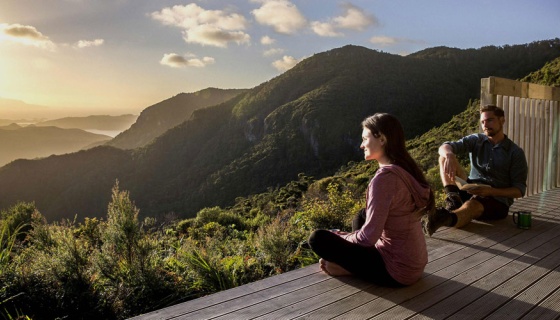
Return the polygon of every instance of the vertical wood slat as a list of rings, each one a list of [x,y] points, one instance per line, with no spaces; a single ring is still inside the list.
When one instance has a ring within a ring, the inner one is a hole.
[[[529,196],[534,194],[533,185],[533,166],[531,165],[533,162],[533,157],[532,146],[534,146],[533,141],[534,135],[528,133],[526,137],[527,144],[526,157],[528,162],[528,166],[529,172],[528,170],[527,195]],[[526,123],[527,132],[529,133],[534,130],[533,121],[533,111],[532,100],[526,99],[527,114]]]
[[[546,191],[554,188],[556,174],[556,162],[554,159],[554,105],[554,101],[547,101],[547,107],[546,116],[548,129],[547,132],[547,143],[546,148],[548,152],[546,159],[547,164],[547,180]]]
[[[514,113],[515,117],[513,123],[513,128],[517,129],[513,131],[513,135],[512,135],[515,140],[513,141],[517,141],[522,142],[523,138],[524,128],[522,128],[520,122],[521,124],[522,112],[520,102],[521,99],[517,97],[510,97],[510,102],[513,103]]]
[[[538,165],[536,162],[536,147],[538,134],[537,129],[537,123],[536,119],[537,115],[535,100],[530,99],[530,135],[530,153],[531,155],[529,160],[529,179],[531,182],[531,195],[536,194],[537,192],[537,188],[538,178],[535,171]]]
[[[504,114],[506,121],[505,121],[503,130],[506,135],[511,136],[514,128],[513,124],[514,120],[512,112],[509,107],[509,100],[507,96],[500,96],[500,94],[497,98],[497,106],[502,108],[504,110]]]
[[[544,160],[545,146],[545,130],[546,130],[544,118],[544,107],[541,100],[536,100],[537,120],[537,134],[539,140],[536,147],[537,160],[536,158],[537,174],[537,193],[541,193],[543,190],[544,172],[543,168],[547,165]]]
[[[543,191],[550,190],[550,179],[551,181],[550,172],[551,171],[549,157],[551,152],[550,139],[550,101],[544,100],[543,105],[544,120],[545,130],[543,130],[544,140],[544,163],[546,164],[543,169]]]
[[[550,189],[560,187],[560,165],[559,161],[560,151],[560,88],[550,87],[494,77],[481,79],[481,104],[494,104],[504,109],[507,121],[504,125],[504,131],[510,139],[520,146],[525,151],[529,169],[526,196],[543,192]]]
[[[560,127],[560,102],[556,101],[553,101],[553,134],[551,135],[553,138],[551,142],[553,148],[552,165],[556,164],[555,169],[555,175],[556,179],[553,186],[554,188],[560,187]]]

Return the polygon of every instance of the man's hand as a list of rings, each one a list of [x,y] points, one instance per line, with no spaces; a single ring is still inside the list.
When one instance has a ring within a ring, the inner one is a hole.
[[[443,143],[438,149],[438,153],[440,157],[439,161],[440,163],[440,173],[447,183],[455,183],[455,177],[457,173],[459,163],[458,162],[452,148],[449,144]]]
[[[514,187],[502,188],[487,187],[482,187],[478,187],[470,189],[467,192],[474,195],[485,197],[491,196],[496,197],[519,198],[523,196],[519,188]]]
[[[471,194],[483,197],[493,196],[495,188],[486,186],[482,186],[480,187],[476,187],[472,188],[467,191],[470,195]]]
[[[444,158],[444,164],[443,162],[444,168],[444,172],[447,177],[453,182],[455,182],[455,176],[457,171],[456,164],[457,162],[454,153],[447,153]]]

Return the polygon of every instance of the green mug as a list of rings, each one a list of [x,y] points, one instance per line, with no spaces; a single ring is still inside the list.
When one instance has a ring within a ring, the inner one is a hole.
[[[516,224],[518,228],[525,229],[530,229],[531,227],[531,212],[529,211],[518,211],[512,213],[513,222]]]

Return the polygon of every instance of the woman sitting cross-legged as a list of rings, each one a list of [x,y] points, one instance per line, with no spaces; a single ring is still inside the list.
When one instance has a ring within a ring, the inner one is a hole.
[[[433,209],[434,205],[433,193],[420,169],[406,149],[403,127],[396,117],[385,113],[378,113],[362,121],[362,148],[366,160],[377,160],[379,168],[369,184],[366,197],[366,207],[353,220],[351,233],[340,231],[317,230],[312,233],[308,242],[313,251],[321,257],[320,264],[322,270],[331,276],[354,275],[382,286],[400,286],[411,285],[420,279],[427,261],[427,253],[426,244],[420,220],[423,213]]]

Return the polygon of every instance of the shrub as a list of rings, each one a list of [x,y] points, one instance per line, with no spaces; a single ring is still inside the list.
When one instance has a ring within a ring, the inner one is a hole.
[[[297,223],[301,224],[305,228],[309,230],[316,229],[329,229],[334,228],[344,230],[350,229],[351,221],[354,216],[364,205],[363,201],[356,201],[350,190],[342,188],[339,184],[331,183],[327,187],[327,194],[326,199],[320,198],[306,198],[302,203],[303,210],[296,214]]]
[[[26,235],[32,227],[32,222],[35,220],[42,220],[43,218],[36,208],[34,203],[20,202],[13,206],[1,212],[0,215],[3,222],[7,227],[10,234],[14,234],[18,229],[17,236],[19,240],[23,240],[26,236]]]
[[[84,222],[79,224],[75,231],[75,236],[83,239],[89,243],[93,247],[99,249],[102,243],[101,234],[101,229],[105,227],[105,224],[100,220],[96,218],[88,218],[86,217]]]
[[[264,258],[263,262],[271,267],[273,273],[280,273],[288,271],[305,264],[306,259],[309,255],[309,253],[302,252],[299,244],[307,238],[308,232],[302,229],[298,225],[294,224],[290,218],[291,214],[284,213],[276,218],[270,223],[260,228],[255,241],[255,246],[258,250],[258,254]]]
[[[7,279],[7,292],[12,295],[22,293],[13,301],[17,309],[38,318],[51,318],[102,317],[107,318],[107,313],[99,308],[99,298],[92,284],[91,248],[88,242],[74,236],[75,232],[72,225],[62,224],[47,225],[34,222],[34,227],[29,236],[29,245],[22,250],[14,261],[10,275]]]
[[[185,261],[192,271],[196,273],[200,282],[199,285],[205,291],[214,292],[228,289],[234,287],[234,280],[219,264],[217,259],[213,258],[209,255],[207,250],[195,248],[189,251],[191,252],[185,253],[184,257]]]
[[[223,226],[228,226],[235,225],[236,229],[243,230],[245,229],[245,222],[243,218],[236,214],[230,211],[223,209],[219,207],[213,207],[211,208],[205,208],[199,211],[197,214],[196,222],[199,226],[207,224],[211,222],[215,222]]]
[[[188,282],[192,289],[191,293],[206,294],[262,279],[266,274],[261,260],[256,257],[254,248],[251,239],[247,240],[235,238],[224,239],[208,237],[202,240],[183,239],[174,246],[176,252],[166,259],[168,268]]]
[[[12,230],[13,226],[0,220],[0,276],[5,272],[8,267],[11,260],[12,251],[16,243],[18,235],[21,233],[22,225],[15,227],[15,230]]]
[[[8,309],[15,309],[15,313],[17,314],[17,319],[28,319],[28,317],[22,314],[19,309],[12,307],[12,300],[16,299],[22,293],[14,294],[7,294],[7,279],[6,274],[10,266],[13,249],[16,243],[18,234],[21,232],[22,226],[18,227],[12,232],[9,224],[1,220],[0,221],[0,282],[2,285],[0,288],[0,315],[6,319],[12,319],[13,317]]]
[[[138,219],[138,210],[129,198],[128,192],[119,190],[118,181],[112,190],[112,201],[108,204],[107,223],[100,236],[104,242],[95,258],[96,276],[97,274],[96,287],[102,292],[104,305],[120,316],[124,317],[152,310],[153,308],[165,306],[180,297],[187,294],[189,289],[172,274],[165,270],[165,264],[157,249],[163,246],[158,238],[149,236],[143,233]]]

